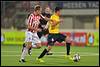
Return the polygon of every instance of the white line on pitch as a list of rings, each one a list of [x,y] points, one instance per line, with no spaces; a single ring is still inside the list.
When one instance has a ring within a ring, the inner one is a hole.
[[[92,54],[97,54],[99,53],[87,52],[72,52],[70,53],[76,53],[83,54],[87,54],[94,55]],[[20,51],[0,51],[6,53],[11,52],[12,54],[12,52],[16,53],[20,53]],[[65,52],[52,52],[56,54],[59,53],[67,53]],[[39,53],[41,51],[31,51],[34,53]]]

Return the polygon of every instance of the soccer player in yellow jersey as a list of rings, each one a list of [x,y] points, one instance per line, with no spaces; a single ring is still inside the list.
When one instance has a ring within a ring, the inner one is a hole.
[[[48,42],[48,49],[44,49],[43,51],[37,59],[38,60],[41,62],[44,62],[41,58],[46,54],[52,49],[52,47],[56,41],[60,42],[65,41],[66,43],[66,49],[67,51],[66,52],[67,56],[70,56],[70,46],[71,42],[69,38],[67,37],[65,36],[67,35],[60,34],[59,31],[59,26],[62,21],[62,19],[60,19],[60,8],[58,7],[55,8],[55,12],[50,18],[49,25],[48,30],[49,28]]]

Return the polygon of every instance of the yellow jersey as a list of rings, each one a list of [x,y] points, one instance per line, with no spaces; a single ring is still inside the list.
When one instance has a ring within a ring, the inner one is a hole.
[[[60,19],[58,15],[54,14],[50,17],[50,20],[52,20],[52,21],[49,21],[49,33],[53,33],[53,34],[59,33],[59,25],[61,24],[59,23]],[[51,23],[57,23],[57,25],[56,26],[52,26]],[[54,21],[54,22],[51,22]]]

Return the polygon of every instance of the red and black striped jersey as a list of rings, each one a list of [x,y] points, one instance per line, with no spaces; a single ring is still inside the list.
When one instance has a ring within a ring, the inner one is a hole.
[[[32,30],[28,29],[28,30],[33,32],[37,30],[40,23],[40,21],[39,21],[41,17],[42,16],[38,15],[30,14],[29,19],[28,17],[27,24],[28,24],[34,28]]]

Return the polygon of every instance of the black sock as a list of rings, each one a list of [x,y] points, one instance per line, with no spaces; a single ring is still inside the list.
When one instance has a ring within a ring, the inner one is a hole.
[[[66,50],[68,56],[69,54],[70,56],[70,44],[72,43],[66,43],[66,48],[67,52]]]
[[[23,43],[23,47],[26,47],[25,43]],[[33,48],[31,47],[28,49],[31,50]]]
[[[22,53],[24,49],[24,47],[26,47],[25,43],[23,43]]]
[[[48,52],[47,49],[44,49],[43,51],[38,58],[41,58]]]
[[[23,43],[23,47],[26,47],[25,43]]]
[[[33,48],[31,47],[28,49],[31,50]]]

